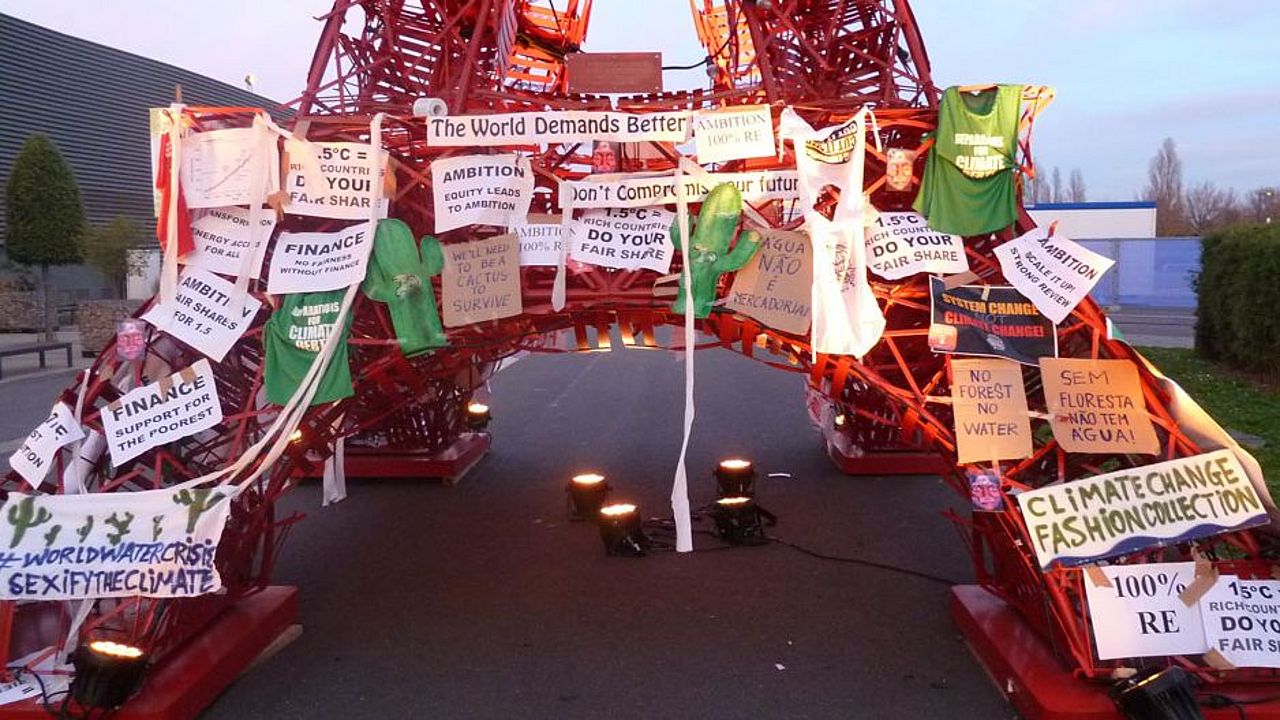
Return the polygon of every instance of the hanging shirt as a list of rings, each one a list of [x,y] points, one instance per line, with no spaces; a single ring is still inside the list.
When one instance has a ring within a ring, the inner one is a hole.
[[[929,152],[920,191],[913,207],[927,218],[929,226],[937,231],[965,236],[981,235],[1003,229],[1016,222],[1018,211],[1013,172],[1023,85],[1001,85],[976,93],[962,93],[954,85],[944,92],[940,108],[934,146]]]
[[[266,355],[264,381],[268,403],[283,405],[288,402],[309,370],[334,327],[345,295],[345,289],[321,292],[284,295],[280,308],[271,315],[264,327],[263,338]],[[340,329],[341,335],[310,404],[321,404],[351,396],[353,392],[349,366],[346,338],[350,321]]]

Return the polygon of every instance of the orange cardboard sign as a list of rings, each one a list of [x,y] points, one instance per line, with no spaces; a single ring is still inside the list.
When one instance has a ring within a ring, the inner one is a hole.
[[[1015,362],[999,359],[953,359],[951,391],[955,423],[958,463],[982,463],[1005,459],[1026,458],[1034,452],[1021,366]]]
[[[728,308],[753,318],[770,327],[791,334],[802,335],[808,332],[810,323],[813,262],[809,238],[801,232],[766,229],[762,233],[761,245],[754,259],[735,276],[726,304]]]
[[[1068,452],[1113,454],[1120,453],[1155,454],[1159,452],[1159,442],[1147,411],[1136,366],[1128,360],[1099,360],[1044,357],[1039,360],[1047,407],[1054,436],[1061,447]]]
[[[523,312],[520,281],[519,243],[515,234],[505,234],[481,240],[444,246],[446,260],[443,272],[442,298],[443,304],[443,324],[448,328],[514,316]]]

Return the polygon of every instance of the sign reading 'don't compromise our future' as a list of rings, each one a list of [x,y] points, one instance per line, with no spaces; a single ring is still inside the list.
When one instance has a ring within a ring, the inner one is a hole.
[[[1124,359],[1102,360],[1075,358],[1041,358],[1040,363],[1044,392],[1054,438],[1065,451],[1084,453],[1155,454],[1160,451],[1160,445],[1146,407],[1136,364]]]
[[[930,280],[932,315],[928,340],[931,351],[945,353],[1005,357],[1022,363],[1035,365],[1041,357],[1057,356],[1057,338],[1055,325],[1012,287],[966,285],[947,289],[943,280],[935,277]]]
[[[589,142],[595,140],[622,142],[667,142],[682,143],[688,138],[690,113],[686,111],[658,112],[646,114],[636,114],[608,111],[588,111],[571,110],[482,115],[469,115],[430,117],[426,120],[427,144],[433,147],[471,147]]]
[[[566,181],[561,184],[560,207],[573,207],[577,209],[639,207],[677,203],[675,178],[673,174],[634,173],[594,178],[590,176],[578,181]],[[780,170],[733,173],[706,173],[696,177],[684,175],[682,186],[688,202],[697,203],[704,199],[711,189],[722,183],[728,183],[737,187],[746,202],[756,203],[775,199],[786,200],[798,197],[799,179],[795,170]]]
[[[9,459],[9,466],[18,473],[34,488],[38,488],[46,477],[53,457],[59,448],[85,437],[83,430],[74,417],[71,408],[64,403],[60,402],[55,404],[49,416],[31,432],[18,449]]]
[[[361,281],[365,276],[371,238],[368,223],[359,223],[334,232],[280,233],[270,263],[268,279],[268,292],[272,294],[284,294],[342,289]]]
[[[234,284],[210,272],[194,267],[187,267],[182,272],[175,297],[170,303],[158,303],[141,317],[157,328],[198,350],[213,360],[221,362],[229,350],[248,328],[261,306],[261,302],[251,296],[245,297],[238,313],[231,313],[231,306]]]
[[[1244,580],[1234,576],[1222,575],[1199,600],[1206,642],[1209,648],[1216,651],[1228,662],[1237,667],[1257,667],[1280,668],[1280,580]]]
[[[877,275],[887,280],[897,280],[919,273],[957,274],[969,270],[962,237],[935,231],[928,227],[926,219],[914,212],[885,212],[879,213],[874,223],[866,232],[868,268]]]
[[[1050,235],[1047,228],[1037,228],[996,248],[995,252],[1005,277],[1040,309],[1042,313],[1057,323],[1061,323],[1115,262],[1110,259],[1091,251],[1060,234]]]
[[[1047,568],[1055,561],[1070,566],[1125,554],[1152,547],[1188,541],[1267,523],[1269,517],[1240,463],[1229,449],[1093,476],[1024,492],[1017,496],[1040,566]]]
[[[286,213],[308,216],[353,220],[370,219],[373,182],[382,182],[382,176],[385,172],[385,151],[377,179],[372,173],[370,158],[371,146],[367,144],[344,142],[324,142],[310,143],[298,140],[288,140],[285,147],[289,157],[289,171],[286,182],[289,201],[285,208]]]
[[[1102,660],[1135,657],[1199,654],[1208,651],[1199,608],[1185,604],[1179,595],[1195,580],[1196,562],[1152,563],[1092,568],[1085,575],[1085,588],[1098,657]]]
[[[600,266],[621,269],[648,269],[664,274],[668,272],[675,251],[669,236],[674,214],[662,208],[611,208],[585,211],[564,227],[571,254],[575,260]]]
[[[726,304],[728,308],[753,318],[770,327],[784,332],[801,335],[808,332],[811,320],[813,261],[809,238],[801,232],[772,229],[761,229],[760,249],[747,265],[736,273]]]
[[[533,196],[534,180],[528,158],[511,154],[495,155],[470,155],[449,157],[435,160],[431,164],[432,191],[434,202],[435,229],[438,233],[474,224],[509,226],[523,221],[527,214]]]
[[[166,444],[217,425],[223,416],[214,376],[208,360],[202,359],[194,364],[158,382],[134,389],[101,410],[101,417],[112,461],[117,466],[151,448]]]
[[[221,489],[161,489],[135,492],[44,495],[10,494],[1,509],[9,521],[0,525],[0,598],[7,600],[57,600],[111,597],[190,597],[216,592],[223,585],[213,559],[231,507],[232,493]]]

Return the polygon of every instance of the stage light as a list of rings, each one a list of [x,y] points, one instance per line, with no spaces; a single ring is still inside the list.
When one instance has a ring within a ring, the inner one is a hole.
[[[734,545],[757,545],[767,542],[762,521],[762,512],[750,496],[731,496],[718,499],[710,512],[716,528],[716,534],[724,541]]]
[[[601,536],[607,555],[617,555],[637,557],[645,555],[651,540],[643,533],[643,521],[638,509],[635,505],[627,503],[618,503],[603,506],[597,516]]]
[[[755,473],[753,464],[748,460],[740,458],[730,458],[720,462],[715,472],[719,497],[742,496],[750,496],[753,492]]]
[[[1163,669],[1148,668],[1131,677],[1117,682],[1110,690],[1109,695],[1126,717],[1132,720],[1204,720],[1196,699],[1194,681],[1181,667],[1171,666]]]
[[[611,489],[604,476],[596,473],[586,473],[573,476],[566,487],[570,500],[572,518],[584,520],[594,518],[602,507],[607,496]]]
[[[847,416],[843,413],[841,413],[836,415],[833,422],[836,428],[841,428],[845,425],[847,421]]]
[[[76,672],[70,688],[72,698],[80,705],[87,708],[113,709],[123,704],[138,687],[145,672],[148,658],[145,652],[137,647],[106,640],[97,640],[81,646],[73,653],[73,663]]]
[[[485,429],[491,421],[491,416],[489,406],[483,403],[477,402],[472,402],[467,405],[466,412],[466,421],[467,427],[474,431],[480,431]]]
[[[303,433],[301,429],[295,429],[291,434],[289,438],[289,443],[295,443],[300,442],[303,438]]]

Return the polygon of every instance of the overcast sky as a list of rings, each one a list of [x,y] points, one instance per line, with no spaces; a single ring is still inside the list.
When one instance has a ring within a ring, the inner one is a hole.
[[[917,0],[913,4],[939,85],[992,81],[1046,84],[1058,89],[1058,99],[1037,124],[1033,150],[1039,164],[1083,171],[1091,200],[1132,200],[1145,182],[1146,165],[1164,136],[1177,140],[1187,183],[1208,180],[1243,191],[1280,181],[1280,0]],[[157,59],[237,85],[252,71],[260,93],[284,101],[295,98],[302,87],[321,25],[315,19],[333,5],[329,0],[227,0],[175,3],[152,0],[0,0],[0,11],[64,32]],[[662,50],[665,64],[687,64],[701,58],[685,0],[595,0],[588,50]],[[684,83],[705,81],[701,71],[684,74]]]

